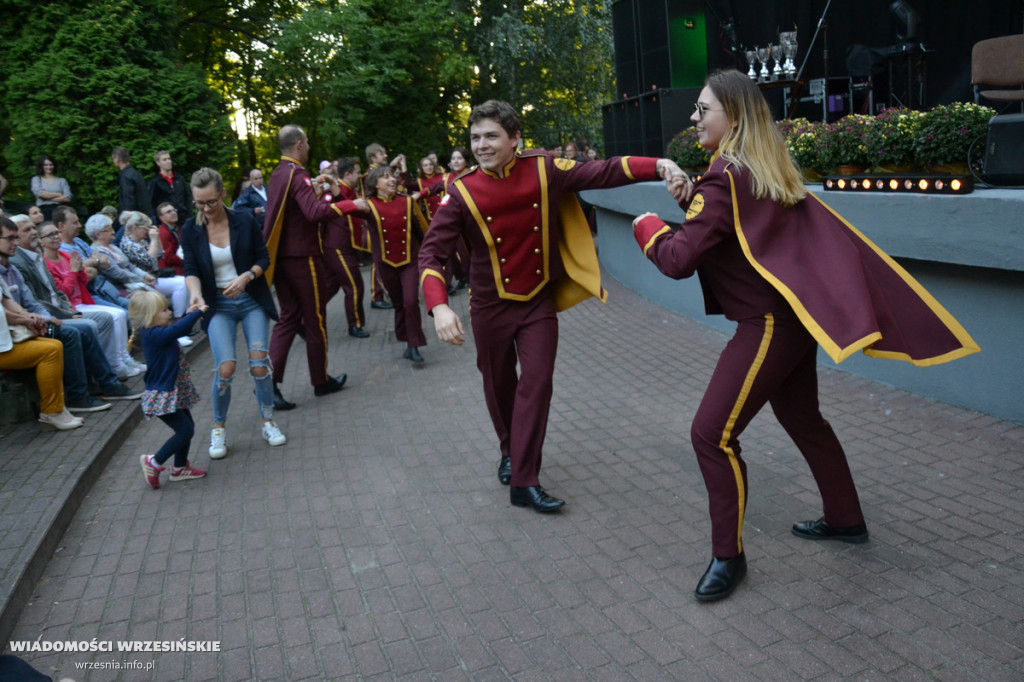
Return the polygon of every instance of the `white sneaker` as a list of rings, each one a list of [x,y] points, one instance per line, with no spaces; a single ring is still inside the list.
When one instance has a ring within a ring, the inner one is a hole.
[[[43,424],[59,430],[71,430],[82,426],[84,422],[80,418],[76,418],[65,411],[57,413],[40,413],[39,422]]]
[[[262,437],[272,446],[277,446],[285,444],[287,440],[286,436],[281,431],[274,421],[264,422],[262,429]]]
[[[118,379],[123,380],[140,375],[146,370],[140,368],[135,364],[126,362],[119,368],[116,371]]]
[[[187,347],[193,345],[192,339],[188,336],[184,336],[177,339],[178,342],[181,347]]]
[[[211,459],[220,459],[225,457],[227,453],[226,442],[226,433],[224,428],[215,428],[211,430],[210,445],[208,452]]]
[[[126,363],[140,370],[140,373],[147,371],[147,365],[143,363],[139,362],[132,358],[126,361]]]

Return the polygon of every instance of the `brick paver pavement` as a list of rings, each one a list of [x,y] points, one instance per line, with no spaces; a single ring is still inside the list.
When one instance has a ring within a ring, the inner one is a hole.
[[[744,438],[751,486],[745,536],[750,572],[744,584],[726,601],[700,605],[691,594],[710,554],[705,490],[688,441],[689,422],[726,336],[666,311],[611,281],[608,306],[591,301],[561,315],[562,334],[542,483],[568,503],[562,514],[545,516],[511,506],[495,475],[497,447],[484,407],[472,349],[442,346],[429,328],[423,368],[402,360],[389,311],[370,311],[370,340],[345,337],[339,299],[332,302],[332,368],[350,374],[343,393],[316,400],[309,389],[301,343],[293,350],[285,392],[300,408],[277,416],[289,444],[269,449],[260,438],[248,377],[236,378],[227,459],[210,463],[205,453],[210,401],[200,403],[194,462],[211,470],[207,479],[146,488],[136,460],[170,433],[159,421],[143,422],[124,442],[83,503],[15,627],[11,641],[219,641],[220,653],[27,653],[24,657],[47,674],[79,680],[447,680],[936,679],[1024,679],[1024,564],[1022,560],[1024,427],[921,398],[838,371],[820,370],[823,409],[848,450],[873,539],[862,546],[800,541],[788,532],[793,522],[818,516],[821,505],[805,465],[769,411],[755,419]],[[154,671],[82,671],[75,664],[127,659],[156,665]],[[205,397],[211,360],[208,351],[193,356],[193,373]],[[452,302],[465,311],[465,294]]]

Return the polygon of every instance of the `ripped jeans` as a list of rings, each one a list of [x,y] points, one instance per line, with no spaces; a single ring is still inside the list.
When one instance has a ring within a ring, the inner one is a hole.
[[[235,372],[229,369],[237,366],[236,352],[237,326],[241,323],[249,355],[248,362],[255,386],[255,392],[261,417],[266,420],[273,419],[273,391],[272,372],[269,356],[269,319],[263,308],[244,292],[233,298],[217,294],[216,311],[209,323],[207,331],[215,363],[212,391],[213,424],[225,424],[231,398],[231,387]]]

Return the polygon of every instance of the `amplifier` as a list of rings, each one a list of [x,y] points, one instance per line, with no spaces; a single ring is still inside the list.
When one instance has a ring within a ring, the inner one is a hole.
[[[983,167],[983,173],[986,181],[994,185],[1024,185],[1024,114],[1008,114],[994,117],[989,121]]]

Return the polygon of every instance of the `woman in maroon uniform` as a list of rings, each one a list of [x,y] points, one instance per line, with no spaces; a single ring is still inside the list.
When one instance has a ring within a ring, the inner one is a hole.
[[[428,220],[432,220],[444,195],[449,192],[453,182],[467,170],[468,151],[461,147],[456,147],[452,152],[449,165],[450,171],[435,176],[438,180],[431,185],[421,185],[420,193],[426,200],[430,209]],[[453,295],[457,290],[465,288],[468,284],[470,261],[469,252],[465,242],[461,239],[456,242],[453,255],[445,267],[446,283],[449,295]],[[457,280],[457,285],[452,285],[452,276]]]
[[[418,348],[426,345],[420,314],[417,257],[426,227],[426,221],[412,196],[397,193],[398,180],[388,165],[373,168],[366,176],[366,184],[368,211],[359,214],[366,219],[373,257],[382,282],[394,306],[396,339],[408,343],[403,357],[417,364],[424,362]],[[362,203],[354,202],[357,207]]]
[[[737,70],[712,73],[700,95],[691,119],[697,127],[700,145],[714,153],[709,169],[695,186],[685,174],[668,180],[668,189],[686,212],[686,223],[675,233],[652,213],[634,220],[635,237],[646,255],[663,273],[678,280],[699,273],[707,310],[737,322],[736,332],[723,351],[691,427],[691,439],[709,495],[713,558],[694,593],[699,601],[711,601],[727,597],[747,574],[742,535],[747,496],[747,467],[740,455],[739,435],[767,402],[807,462],[823,500],[822,518],[795,524],[791,533],[803,539],[864,543],[869,536],[847,459],[838,438],[819,410],[816,360],[818,344],[837,362],[860,350],[871,356],[906,360],[919,365],[938,364],[979,350],[968,334],[911,276],[805,189],[760,90]]]

